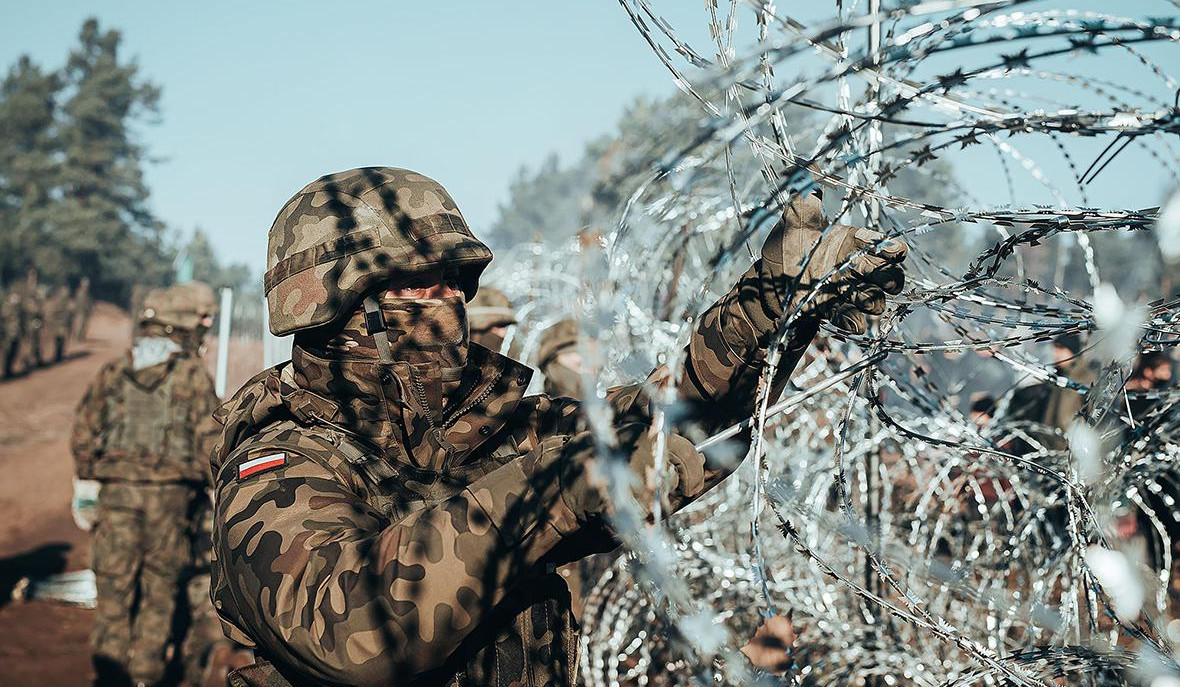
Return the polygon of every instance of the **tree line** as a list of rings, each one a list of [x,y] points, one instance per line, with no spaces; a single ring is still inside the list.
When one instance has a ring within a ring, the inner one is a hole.
[[[62,67],[46,68],[24,54],[11,65],[0,86],[0,288],[23,280],[31,267],[38,272],[41,284],[74,286],[88,276],[94,297],[126,305],[135,286],[166,285],[174,279],[177,256],[183,252],[192,264],[192,277],[219,286],[252,287],[255,280],[245,265],[221,265],[201,230],[185,246],[149,205],[150,190],[144,180],[144,170],[151,158],[136,134],[137,126],[159,122],[160,87],[143,76],[137,62],[120,53],[121,32],[101,27],[97,19],[86,19]]]

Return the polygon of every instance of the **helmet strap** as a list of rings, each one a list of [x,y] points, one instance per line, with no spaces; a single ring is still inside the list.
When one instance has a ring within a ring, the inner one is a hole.
[[[374,339],[380,360],[384,363],[393,363],[388,333],[378,299],[375,295],[368,295],[362,300],[365,313],[365,323],[367,331]]]

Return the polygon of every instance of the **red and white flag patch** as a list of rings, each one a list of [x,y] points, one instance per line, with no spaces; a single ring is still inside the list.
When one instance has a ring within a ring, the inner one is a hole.
[[[238,465],[238,478],[242,479],[261,472],[283,466],[287,461],[287,457],[285,452],[264,455],[244,462]]]

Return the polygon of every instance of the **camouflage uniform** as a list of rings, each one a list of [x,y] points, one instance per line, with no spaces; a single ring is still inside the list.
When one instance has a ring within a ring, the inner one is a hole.
[[[44,323],[43,336],[44,342],[52,347],[52,362],[61,362],[64,358],[67,341],[71,338],[70,334],[71,324],[74,318],[74,302],[70,297],[68,287],[62,286],[53,291],[52,296],[44,303]]]
[[[420,328],[382,328],[390,321],[383,301],[380,327],[368,297],[363,312],[355,310],[358,300],[401,271],[453,268],[470,297],[491,254],[470,232],[450,197],[436,182],[403,169],[369,168],[325,177],[302,190],[282,210],[272,229],[266,287],[274,334],[297,333],[292,362],[265,371],[249,382],[216,414],[225,427],[215,455],[214,599],[229,637],[255,648],[260,662],[230,678],[236,685],[573,685],[577,634],[565,583],[551,571],[555,566],[616,545],[602,520],[602,497],[580,472],[594,452],[579,403],[573,399],[523,395],[532,375],[527,367],[474,343],[454,342],[461,373],[423,385],[417,364],[382,355],[389,342],[448,340],[455,332],[428,319]],[[781,305],[759,297],[762,275],[754,271],[705,313],[691,339],[680,395],[715,427],[750,413],[766,347],[782,316]],[[728,471],[705,461],[682,436],[670,437],[668,510],[680,508],[723,478]],[[622,449],[640,467],[650,456],[648,401],[638,385],[610,391]],[[816,328],[811,319],[794,334],[770,393],[776,397]],[[316,337],[314,328],[326,326],[332,335]],[[394,306],[433,308],[443,302]],[[447,399],[441,415],[434,401]]]
[[[86,340],[89,321],[93,307],[93,302],[90,296],[90,279],[83,276],[74,295],[74,309],[71,324],[71,339],[81,342]]]
[[[467,312],[470,325],[470,340],[489,349],[514,357],[518,354],[520,337],[516,335],[515,328],[517,324],[515,312],[506,294],[495,288],[483,286],[467,306]],[[503,351],[505,336],[511,330],[513,334],[510,351]]]
[[[24,368],[28,370],[44,364],[43,346],[45,339],[43,335],[44,321],[44,297],[38,285],[36,271],[30,270],[23,290],[20,297],[22,330],[21,336],[25,347]]]
[[[164,345],[163,362],[142,366],[135,364],[135,349],[104,365],[79,404],[71,443],[79,479],[101,481],[98,514],[92,533],[92,563],[97,585],[97,608],[92,640],[98,683],[118,684],[129,680],[150,685],[163,677],[174,608],[182,573],[190,563],[193,510],[208,483],[206,459],[216,434],[210,415],[218,403],[210,377],[199,358],[177,345]],[[173,294],[156,292],[146,299],[138,345],[145,341],[173,341],[168,336],[183,333],[190,318],[175,315],[185,304]]]
[[[582,398],[581,386],[582,382],[580,374],[557,361],[558,355],[569,350],[576,350],[578,339],[578,325],[576,321],[567,319],[553,324],[542,333],[537,356],[538,365],[544,377],[544,391],[551,396],[568,396],[572,398]]]
[[[0,362],[3,366],[0,372],[4,377],[12,376],[15,372],[20,339],[20,310],[18,294],[13,289],[6,292],[0,291]]]

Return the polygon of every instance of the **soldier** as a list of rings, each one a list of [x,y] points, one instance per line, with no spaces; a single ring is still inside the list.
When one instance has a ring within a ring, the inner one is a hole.
[[[502,349],[505,339],[509,332],[517,324],[515,312],[506,294],[496,288],[484,286],[480,289],[477,294],[467,306],[471,341],[491,350],[505,354],[509,353]]]
[[[75,341],[82,342],[86,339],[89,321],[94,303],[90,297],[90,281],[88,277],[82,277],[75,293],[74,300],[75,307],[71,324],[71,336]]]
[[[465,309],[492,254],[470,231],[450,196],[437,182],[408,170],[365,167],[316,179],[287,202],[271,228],[265,288],[274,335],[295,334],[292,361],[258,374],[216,413],[225,430],[212,459],[215,485],[214,599],[229,637],[255,648],[257,664],[234,675],[234,685],[574,684],[576,633],[565,583],[549,570],[558,565],[617,545],[603,518],[610,504],[584,468],[597,451],[577,400],[524,395],[532,370],[469,340]],[[792,329],[771,394],[776,397],[824,317],[852,331],[864,331],[866,314],[883,312],[886,294],[900,291],[905,246],[867,230],[836,226],[800,268],[826,225],[814,197],[793,203],[763,248],[763,257],[698,321],[679,388],[683,399],[711,429],[751,414],[765,353],[789,308],[802,307],[803,321]],[[670,513],[703,494],[730,471],[707,461],[685,437],[675,433],[667,438],[669,471],[662,489]],[[610,391],[621,454],[641,476],[652,461],[649,403],[642,384]],[[748,654],[762,666],[780,666],[787,652],[766,642]],[[831,290],[812,291],[815,280],[850,259],[853,268],[839,272]],[[778,615],[772,633],[790,643],[790,622]]]
[[[19,297],[16,291],[11,289],[6,292],[0,290],[0,361],[3,365],[1,372],[5,378],[11,377],[15,374],[15,370],[18,359],[20,340],[20,308]]]
[[[92,533],[92,567],[96,576],[97,606],[92,642],[96,684],[155,684],[163,676],[172,619],[182,574],[190,563],[193,510],[208,483],[207,459],[216,430],[209,416],[217,404],[212,382],[200,359],[184,346],[208,319],[184,289],[175,287],[148,293],[138,317],[138,330],[130,351],[102,367],[80,403],[72,438],[72,447],[83,494],[99,482],[98,515]]]
[[[60,362],[64,359],[67,341],[71,338],[71,325],[74,318],[74,303],[70,296],[68,287],[63,285],[54,290],[51,297],[44,302],[44,322],[43,337],[46,344],[51,346],[53,362]]]
[[[38,275],[36,269],[29,269],[26,276],[26,281],[21,296],[21,305],[22,337],[25,346],[24,367],[26,371],[45,364],[45,358],[43,354],[44,300],[38,284]]]
[[[220,622],[210,596],[210,571],[212,520],[212,505],[210,495],[207,491],[197,497],[192,521],[194,528],[191,544],[192,562],[184,587],[188,608],[188,622],[180,653],[182,660],[185,683],[192,687],[225,683],[224,674],[226,666],[244,665],[250,662],[235,654],[237,647],[227,640],[222,632]],[[192,329],[178,331],[178,338],[185,351],[199,359],[204,355],[205,336],[212,327],[219,305],[212,287],[200,282],[191,282],[183,285],[173,287],[172,291],[190,304],[200,319],[198,325]]]
[[[538,365],[544,377],[544,392],[553,397],[565,396],[576,399],[582,399],[582,385],[583,363],[581,354],[577,347],[578,339],[578,323],[567,318],[552,325],[542,333],[538,353]]]

